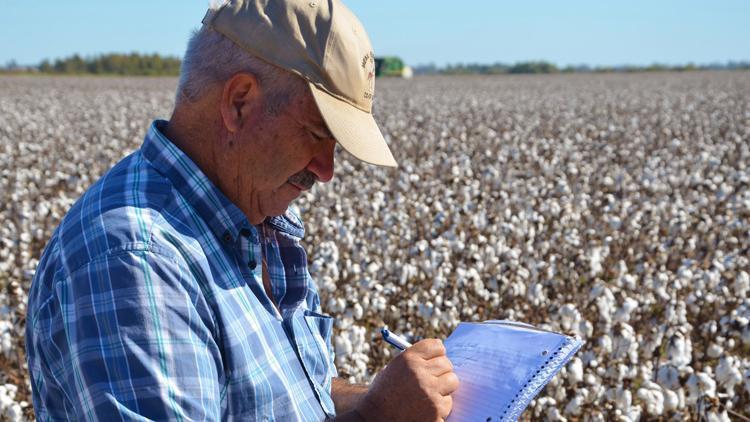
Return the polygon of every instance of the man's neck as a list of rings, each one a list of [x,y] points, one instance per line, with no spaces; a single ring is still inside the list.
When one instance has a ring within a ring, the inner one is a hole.
[[[200,117],[190,113],[176,109],[164,130],[164,135],[176,146],[191,159],[210,180],[218,186],[220,185],[216,168],[216,162],[213,147],[214,143],[208,128],[194,125],[190,122],[200,122],[205,121]]]
[[[210,106],[200,107],[192,105],[188,108],[182,107],[176,107],[163,133],[169,140],[191,159],[213,184],[231,201],[242,210],[251,224],[258,224],[266,218],[251,209],[248,201],[242,201],[242,190],[249,190],[253,187],[248,185],[240,186],[231,183],[236,182],[236,161],[228,157],[227,151],[222,151],[222,134],[223,126],[216,123],[218,118],[200,110],[211,110]]]

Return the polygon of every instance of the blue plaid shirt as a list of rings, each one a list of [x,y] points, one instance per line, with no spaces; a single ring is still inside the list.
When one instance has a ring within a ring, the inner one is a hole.
[[[45,249],[29,293],[26,342],[35,411],[39,420],[229,420],[319,420],[336,415],[330,393],[332,378],[336,375],[331,344],[332,318],[321,313],[318,292],[308,272],[306,254],[299,241],[305,231],[298,217],[288,211],[284,216],[269,218],[260,226],[251,226],[242,212],[214,186],[196,165],[161,133],[165,121],[156,121],[150,128],[141,149],[121,161],[88,190],[66,215]],[[261,276],[264,256],[278,310],[265,293]]]

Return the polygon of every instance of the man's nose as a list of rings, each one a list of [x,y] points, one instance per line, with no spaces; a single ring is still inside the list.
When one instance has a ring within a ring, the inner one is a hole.
[[[334,139],[326,139],[321,142],[323,143],[313,157],[307,167],[307,170],[315,174],[318,180],[325,183],[331,180],[334,174],[334,154],[336,142]]]

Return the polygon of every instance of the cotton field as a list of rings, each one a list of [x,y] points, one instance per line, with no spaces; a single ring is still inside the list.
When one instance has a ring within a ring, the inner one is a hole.
[[[514,319],[581,336],[587,344],[534,401],[523,417],[536,420],[750,420],[750,72],[678,73],[474,77],[424,77],[407,80],[384,79],[377,82],[375,114],[401,166],[397,170],[368,166],[341,151],[337,157],[337,175],[331,183],[317,186],[296,203],[306,223],[310,271],[318,283],[325,310],[337,318],[334,343],[340,376],[364,383],[394,355],[378,337],[383,324],[411,338],[446,337],[461,320]],[[83,191],[114,163],[138,147],[152,118],[169,118],[176,83],[174,79],[0,77],[0,411],[1,419],[22,420],[33,415],[23,349],[26,292],[42,249],[61,217]]]

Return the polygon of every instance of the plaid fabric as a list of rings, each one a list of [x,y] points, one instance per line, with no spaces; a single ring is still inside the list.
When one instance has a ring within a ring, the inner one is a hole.
[[[39,420],[229,420],[321,420],[336,414],[330,394],[332,377],[336,376],[331,345],[332,318],[320,313],[319,296],[308,272],[306,255],[299,242],[304,232],[300,219],[290,212],[251,227],[245,217],[159,129],[167,122],[157,121],[152,124],[140,150],[122,160],[86,192],[65,217],[44,251],[29,293],[26,344],[36,414]],[[262,256],[266,257],[273,292],[281,311],[276,309],[264,291],[261,275]]]

